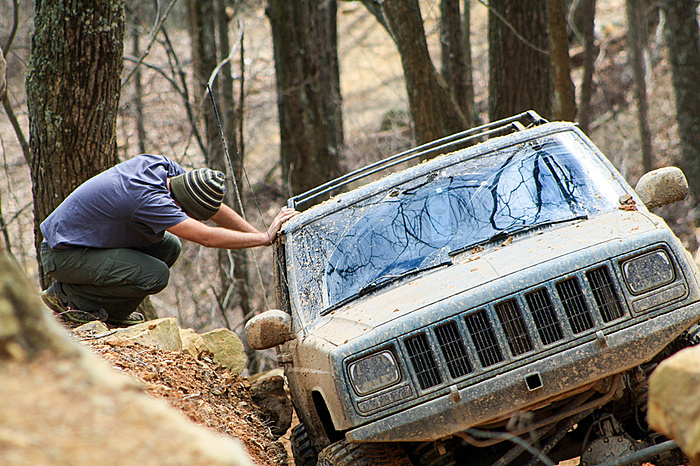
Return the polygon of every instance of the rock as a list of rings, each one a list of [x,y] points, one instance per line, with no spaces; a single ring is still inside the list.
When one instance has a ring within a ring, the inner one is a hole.
[[[285,434],[291,425],[292,419],[292,403],[285,389],[285,379],[279,375],[273,375],[261,378],[252,384],[251,389],[251,399],[260,407],[265,419],[266,423],[270,428],[273,435],[279,437]]]
[[[180,329],[180,336],[182,344],[182,351],[188,353],[197,359],[204,353],[208,352],[207,346],[203,338],[192,329]]]
[[[700,346],[695,346],[681,351],[662,362],[650,376],[649,385],[648,422],[652,428],[675,440],[694,465],[700,465],[700,389]]]
[[[145,393],[135,379],[113,369],[103,360],[69,336],[42,305],[23,273],[0,251],[0,414],[0,450],[3,464],[12,465],[72,464],[77,466],[99,464],[133,464],[216,465],[253,466],[252,461],[239,441],[213,432],[188,420],[182,413]]]
[[[107,326],[103,322],[99,321],[95,321],[86,323],[72,330],[76,334],[85,337],[102,335],[110,332]]]
[[[182,342],[180,338],[180,331],[175,318],[163,318],[149,321],[129,327],[118,330],[114,335],[106,339],[105,342],[113,346],[120,346],[134,344],[138,344],[149,347],[155,347],[159,349],[170,351],[182,351]]]
[[[240,375],[247,365],[247,359],[242,342],[234,332],[228,329],[221,328],[205,333],[201,334],[208,349],[212,354],[213,361],[225,368],[235,375]]]
[[[247,378],[251,384],[264,379],[275,376],[284,377],[284,370],[281,368],[276,368],[268,371],[252,375]]]

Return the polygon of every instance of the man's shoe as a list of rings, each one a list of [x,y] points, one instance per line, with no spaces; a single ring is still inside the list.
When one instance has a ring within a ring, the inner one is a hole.
[[[55,282],[47,289],[41,292],[41,298],[46,305],[52,310],[57,313],[65,312],[69,310],[70,306],[68,302],[59,296],[58,283],[59,282]]]
[[[108,317],[107,312],[103,309],[99,309],[95,311],[85,311],[74,309],[68,301],[61,297],[58,282],[54,282],[50,287],[41,293],[41,298],[46,305],[60,316],[67,320],[78,323],[86,323],[94,321],[105,321]]]
[[[120,326],[129,326],[145,322],[145,316],[139,312],[134,311],[131,314],[124,318],[116,318],[110,315],[105,321],[109,324]]]
[[[67,320],[78,323],[87,323],[95,321],[103,321],[107,320],[108,316],[107,312],[103,309],[99,309],[94,311],[89,311],[75,310],[70,308],[63,312],[59,313],[59,315]]]

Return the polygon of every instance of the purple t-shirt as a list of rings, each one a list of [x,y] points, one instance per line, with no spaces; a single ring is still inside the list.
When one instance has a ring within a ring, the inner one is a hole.
[[[86,181],[70,194],[49,216],[41,225],[41,230],[50,247],[62,246],[83,246],[99,248],[136,248],[146,246],[162,240],[165,230],[187,219],[187,214],[176,205],[167,187],[167,179],[186,172],[180,165],[161,155],[139,155],[107,170]]]

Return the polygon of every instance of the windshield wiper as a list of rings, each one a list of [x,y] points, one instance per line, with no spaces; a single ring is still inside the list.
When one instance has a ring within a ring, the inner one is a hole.
[[[362,296],[386,286],[403,278],[414,275],[429,270],[452,264],[450,260],[440,262],[421,267],[422,266],[418,266],[398,274],[389,274],[381,276],[364,286],[358,291],[357,296]]]
[[[579,220],[588,220],[588,215],[586,214],[585,214],[563,219],[551,220],[544,221],[532,224],[514,228],[502,230],[496,233],[487,239],[479,242],[460,247],[450,251],[447,255],[453,256],[478,246],[506,239],[510,236],[517,234],[520,234],[547,226]]]
[[[418,266],[398,274],[389,274],[381,276],[364,286],[356,293],[338,302],[323,310],[320,314],[323,316],[353,300],[377,290],[406,277],[418,274],[425,271],[453,264],[451,260],[446,260],[441,262],[428,265],[423,267]]]

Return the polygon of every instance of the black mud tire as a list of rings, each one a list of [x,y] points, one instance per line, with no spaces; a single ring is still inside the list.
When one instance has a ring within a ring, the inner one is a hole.
[[[387,443],[365,443],[351,444],[344,440],[342,440],[325,448],[320,454],[318,460],[319,466],[411,466],[412,464],[402,448],[398,445]]]
[[[318,459],[318,454],[312,443],[307,431],[304,425],[300,423],[293,428],[291,434],[291,448],[295,466],[316,466]]]

